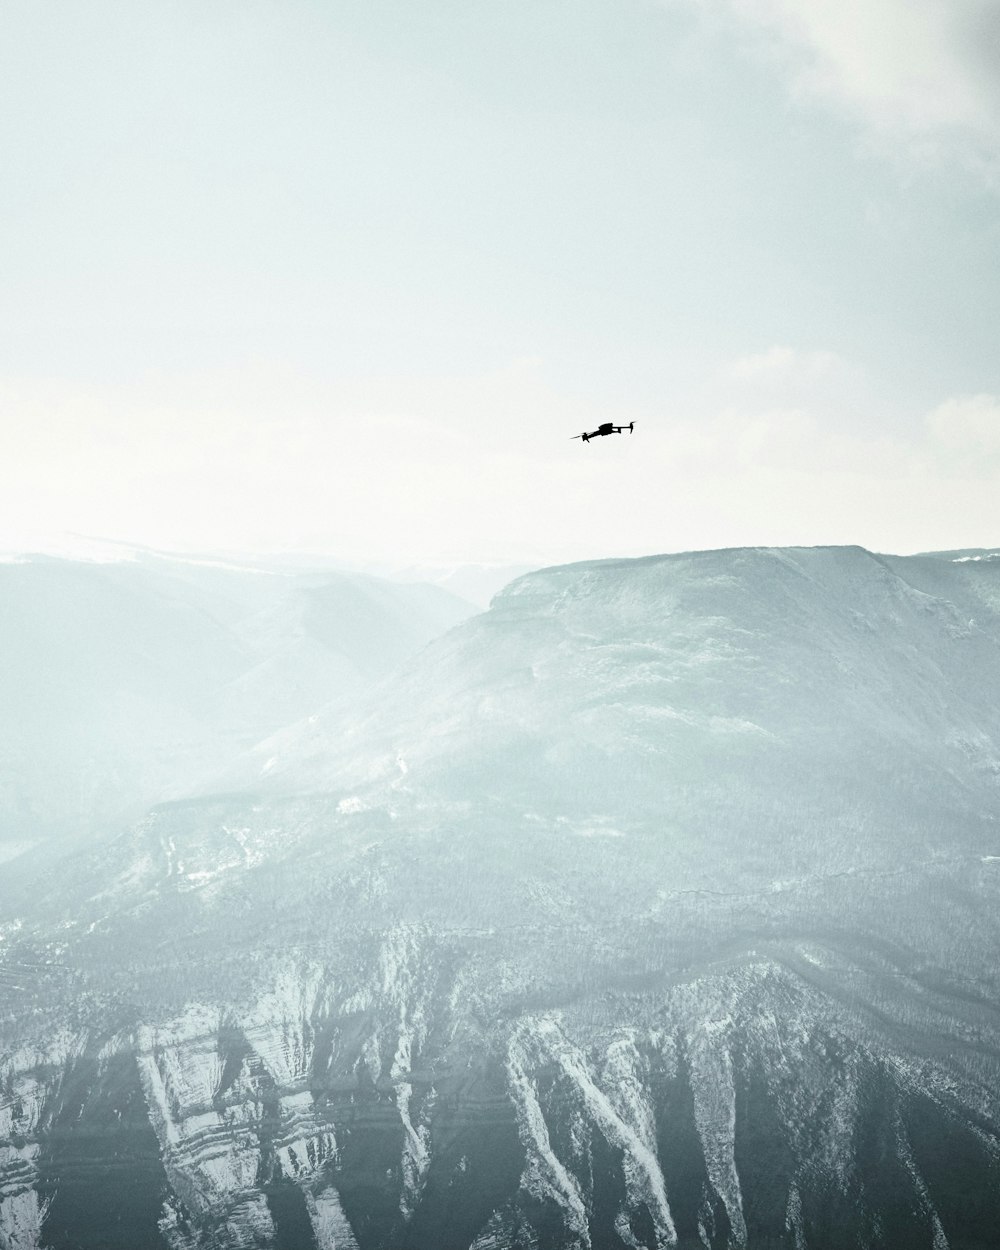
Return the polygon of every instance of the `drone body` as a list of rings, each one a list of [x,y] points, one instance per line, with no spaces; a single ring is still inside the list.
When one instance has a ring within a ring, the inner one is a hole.
[[[571,437],[582,439],[585,443],[596,437],[601,437],[613,434],[619,434],[627,430],[632,434],[634,427],[634,421],[627,425],[621,425],[617,426],[612,423],[602,423],[597,430],[591,432],[587,432]]]

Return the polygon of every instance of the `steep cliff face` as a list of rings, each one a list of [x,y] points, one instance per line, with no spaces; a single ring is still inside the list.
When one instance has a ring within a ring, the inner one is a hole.
[[[410,1247],[916,1246],[991,1245],[1000,1181],[994,1107],[973,1109],[944,1072],[905,1053],[858,1011],[843,1011],[771,960],[761,959],[652,993],[586,996],[558,1009],[528,1010],[477,1032],[416,934],[396,933],[383,945],[367,974],[349,987],[334,983],[318,965],[292,968],[242,1016],[200,1005],[99,1047],[82,1035],[50,1053],[12,1055],[3,1074],[6,1110],[0,1244],[11,1247],[164,1245],[177,1249],[230,1246]]]
[[[0,1033],[0,1246],[447,1250],[661,1247],[988,1247],[1000,1222],[1000,1038],[995,951],[1000,948],[1000,751],[1000,569],[838,551],[720,553],[549,570],[514,583],[489,613],[455,630],[347,718],[325,715],[291,729],[250,757],[244,790],[158,807],[128,833],[25,885],[1,884],[0,979],[6,990]]]

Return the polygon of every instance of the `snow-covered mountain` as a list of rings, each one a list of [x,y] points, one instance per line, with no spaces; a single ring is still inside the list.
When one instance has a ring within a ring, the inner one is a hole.
[[[24,861],[1,882],[0,1246],[344,1248],[899,1247],[993,1247],[1000,1222],[1000,823],[1000,562],[875,556],[858,548],[731,551],[574,565],[530,574],[357,700],[273,734],[227,774],[227,791],[157,806],[131,828],[51,872]]]
[[[327,571],[286,573],[142,556],[131,560],[100,563],[34,557],[0,566],[0,860],[41,837],[81,835],[131,812],[135,817],[153,801],[185,793],[199,778],[213,774],[261,737],[335,699],[358,691],[476,609],[445,591],[426,585],[396,585],[370,577]]]

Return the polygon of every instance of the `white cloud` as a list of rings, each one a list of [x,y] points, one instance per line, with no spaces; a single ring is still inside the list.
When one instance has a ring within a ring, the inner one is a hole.
[[[776,383],[810,381],[828,374],[836,368],[840,362],[836,354],[823,350],[803,352],[798,352],[788,346],[776,345],[762,352],[742,355],[731,363],[730,372],[734,378],[745,381]]]
[[[989,394],[979,394],[948,399],[927,415],[926,424],[931,443],[946,462],[958,471],[975,475],[995,475],[1000,465],[1000,398]]]
[[[700,405],[702,411],[766,414],[785,423],[791,417],[842,425],[846,414],[863,413],[871,403],[870,382],[861,369],[835,352],[821,348],[798,349],[778,343],[764,350],[742,354],[724,363],[713,378],[707,380],[701,390]]]
[[[0,380],[0,549],[15,549],[26,532],[72,531],[173,549],[246,551],[290,547],[385,562],[490,560],[533,563],[722,546],[858,542],[881,551],[1000,545],[1000,396],[953,396],[926,414],[914,413],[890,435],[861,373],[830,353],[777,347],[723,364],[712,386],[644,411],[608,409],[546,384],[543,367],[528,361],[482,376],[312,382],[280,372],[240,378],[218,375],[122,390]],[[586,446],[568,437],[603,420],[634,419],[637,432]]]
[[[600,464],[570,455],[569,435],[605,419],[604,413],[547,388],[534,363],[525,360],[483,376],[344,379],[328,383],[311,382],[282,370],[142,381],[130,387],[96,387],[0,377],[0,550],[18,548],[26,536],[70,531],[166,548],[241,551],[289,547],[322,549],[346,558],[400,560],[468,558],[533,561],[535,548],[547,545],[548,532],[538,518],[547,515],[552,494],[588,497],[587,478]]]
[[[905,139],[910,150],[941,151],[958,144],[970,159],[995,165],[1000,134],[1000,9],[995,0],[692,0],[705,15],[732,17],[743,31],[763,31],[781,57],[796,93],[821,98],[851,113],[869,127],[896,140]]]
[[[712,393],[701,395],[702,406],[656,430],[649,460],[660,465],[672,492],[681,492],[682,509],[673,515],[675,547],[717,545],[858,543],[877,550],[902,552],[1000,544],[1000,516],[996,504],[1000,482],[1000,396],[986,394],[949,398],[927,414],[914,413],[889,433],[872,393],[864,394],[863,379],[847,362],[836,357],[814,387],[802,388],[799,379],[810,354],[773,349],[729,363]]]

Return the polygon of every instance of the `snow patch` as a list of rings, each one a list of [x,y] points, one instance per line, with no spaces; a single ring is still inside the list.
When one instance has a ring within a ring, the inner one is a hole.
[[[585,1203],[577,1181],[562,1164],[553,1150],[535,1085],[529,1074],[531,1063],[530,1038],[522,1033],[516,1033],[509,1043],[506,1063],[510,1090],[516,1113],[520,1137],[526,1153],[526,1164],[521,1180],[522,1187],[535,1197],[551,1199],[563,1212],[569,1229],[588,1249],[591,1244]]]
[[[11,1195],[0,1198],[0,1245],[6,1250],[39,1250],[42,1244],[42,1226],[48,1207],[40,1202],[35,1188],[25,1188]],[[7,1161],[4,1157],[4,1151],[0,1150],[0,1170],[6,1170]]]
[[[695,1120],[710,1181],[724,1204],[731,1224],[733,1243],[740,1248],[746,1246],[747,1234],[743,1210],[741,1189],[734,1156],[735,1128],[735,1089],[732,1059],[724,1039],[732,1021],[729,1016],[705,1022],[689,1040]]]
[[[342,1207],[337,1190],[332,1185],[316,1193],[306,1192],[306,1204],[318,1250],[359,1250],[359,1246]]]

